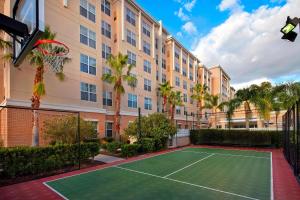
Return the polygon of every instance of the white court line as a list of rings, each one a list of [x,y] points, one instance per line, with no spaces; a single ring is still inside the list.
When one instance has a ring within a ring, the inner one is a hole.
[[[171,181],[183,184],[192,186],[209,190],[222,193],[229,194],[229,195],[241,197],[247,199],[255,200],[259,200],[260,199],[249,197],[247,196],[234,193],[225,191],[212,188],[200,185],[194,184],[187,182],[181,181],[174,179],[169,178],[156,175],[144,172],[134,170],[117,166],[114,166],[114,168],[116,168],[120,169],[137,173],[154,177]]]
[[[60,180],[64,179],[81,175],[86,174],[97,171],[99,171],[110,168],[116,166],[127,164],[143,160],[148,159],[155,157],[156,157],[167,154],[178,152],[182,151],[182,149],[177,149],[179,150],[170,151],[159,154],[154,155],[149,157],[142,157],[146,155],[147,154],[139,156],[144,158],[136,159],[138,160],[133,160],[126,162],[126,161],[122,163],[115,164],[98,169],[96,169],[80,173],[72,175],[66,176],[59,178],[48,181],[42,182],[45,184],[59,180]],[[116,162],[118,162],[117,160]]]
[[[191,163],[191,164],[184,167],[169,174],[163,177],[165,178],[174,174],[187,168],[191,166],[204,160],[214,155],[215,154],[211,154],[193,163]]]
[[[270,152],[271,160],[270,158],[271,172],[271,200],[274,200],[274,196],[273,183],[273,167],[272,160],[273,156],[272,158],[272,152]]]
[[[66,200],[70,200],[68,198],[63,195],[53,188],[45,183],[44,181],[43,183],[47,188],[51,190],[55,193],[61,197]]]
[[[249,156],[243,155],[231,154],[215,153],[213,154],[220,155],[228,156],[243,157],[255,158],[264,159],[271,159],[267,157],[253,156]],[[192,151],[188,151],[182,150],[184,151],[179,151],[182,152],[194,153],[198,154],[207,153],[209,154],[209,152],[202,152]]]

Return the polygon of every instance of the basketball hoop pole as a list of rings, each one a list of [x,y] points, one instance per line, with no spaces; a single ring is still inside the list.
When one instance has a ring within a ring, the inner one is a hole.
[[[5,15],[0,13],[0,29],[1,29],[6,32],[6,33],[10,35],[14,35],[22,37],[24,37],[28,36],[28,29],[27,25],[23,23],[13,19]]]

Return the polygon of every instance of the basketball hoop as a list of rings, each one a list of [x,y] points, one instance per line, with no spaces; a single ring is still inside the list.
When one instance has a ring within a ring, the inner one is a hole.
[[[43,58],[44,63],[48,65],[57,73],[62,72],[62,67],[64,63],[65,59],[67,59],[67,55],[69,52],[69,48],[64,44],[60,42],[54,40],[50,40],[44,39],[42,40],[38,40],[33,47],[33,49],[35,49],[40,52],[44,55]]]

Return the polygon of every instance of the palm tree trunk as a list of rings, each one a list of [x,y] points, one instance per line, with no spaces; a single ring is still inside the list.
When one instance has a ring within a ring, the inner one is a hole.
[[[175,111],[174,113],[175,107],[173,104],[171,107],[170,114],[171,112],[171,122],[174,123],[174,117]]]
[[[216,130],[217,126],[217,110],[215,108],[214,111],[213,111],[215,116],[214,117],[215,122],[214,127]]]
[[[164,112],[162,113],[167,113],[167,107],[166,106],[167,98],[165,95],[163,98],[163,110]]]
[[[121,98],[121,94],[117,92],[116,97],[115,105],[116,109],[115,117],[114,121],[115,125],[115,139],[117,140],[120,136],[120,108]]]
[[[33,119],[32,136],[32,146],[39,146],[39,135],[38,118],[38,114],[36,109],[39,109],[40,105],[40,96],[36,91],[34,92],[33,93],[33,97],[32,95],[31,102],[32,102],[31,106],[34,110],[33,111]],[[36,85],[44,80],[43,79],[44,70],[43,66],[38,66],[40,67],[37,67],[34,80],[34,85]]]

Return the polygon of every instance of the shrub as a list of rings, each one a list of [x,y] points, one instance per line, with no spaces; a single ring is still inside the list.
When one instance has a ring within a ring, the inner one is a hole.
[[[155,142],[155,150],[158,150],[166,147],[169,136],[171,136],[175,135],[177,130],[175,126],[164,114],[160,113],[155,113],[153,114],[149,114],[151,115],[141,117],[141,138],[152,138]],[[134,136],[138,138],[138,119],[137,119],[132,123],[130,123],[128,127],[124,130],[126,135],[130,136]],[[140,141],[137,142],[142,144]]]
[[[127,157],[129,157],[137,155],[141,146],[140,144],[125,144],[121,146],[121,150],[122,156]]]
[[[69,166],[75,166],[78,162],[78,144],[67,144],[63,145],[59,145],[44,147],[22,147],[0,148],[0,165],[2,169],[0,173],[0,177],[13,178],[28,175],[36,175],[46,173],[63,168]],[[85,160],[98,154],[99,150],[99,145],[96,143],[84,143],[80,145],[80,159]]]
[[[117,153],[117,150],[121,147],[121,143],[116,141],[109,143],[106,144],[106,148],[108,152],[113,153]]]
[[[77,142],[78,128],[78,117],[76,116],[62,116],[64,117],[59,117],[47,120],[44,123],[44,129],[43,129],[45,136],[46,139],[50,139],[52,144],[59,143],[71,144],[75,144]],[[80,141],[89,140],[96,138],[97,138],[97,133],[94,124],[91,122],[80,119]]]
[[[142,147],[141,147],[143,152],[153,152],[157,149],[155,143],[156,143],[154,139],[152,138],[143,138],[139,141],[139,145],[140,143]]]
[[[105,137],[101,139],[101,144],[113,142],[114,140],[114,138],[110,137]]]
[[[203,144],[222,145],[226,145],[249,146],[255,146],[276,147],[281,147],[281,137],[282,133],[275,131],[259,131],[237,130],[229,130],[207,129],[202,129],[200,130],[195,130],[191,131],[190,137],[192,144]]]

